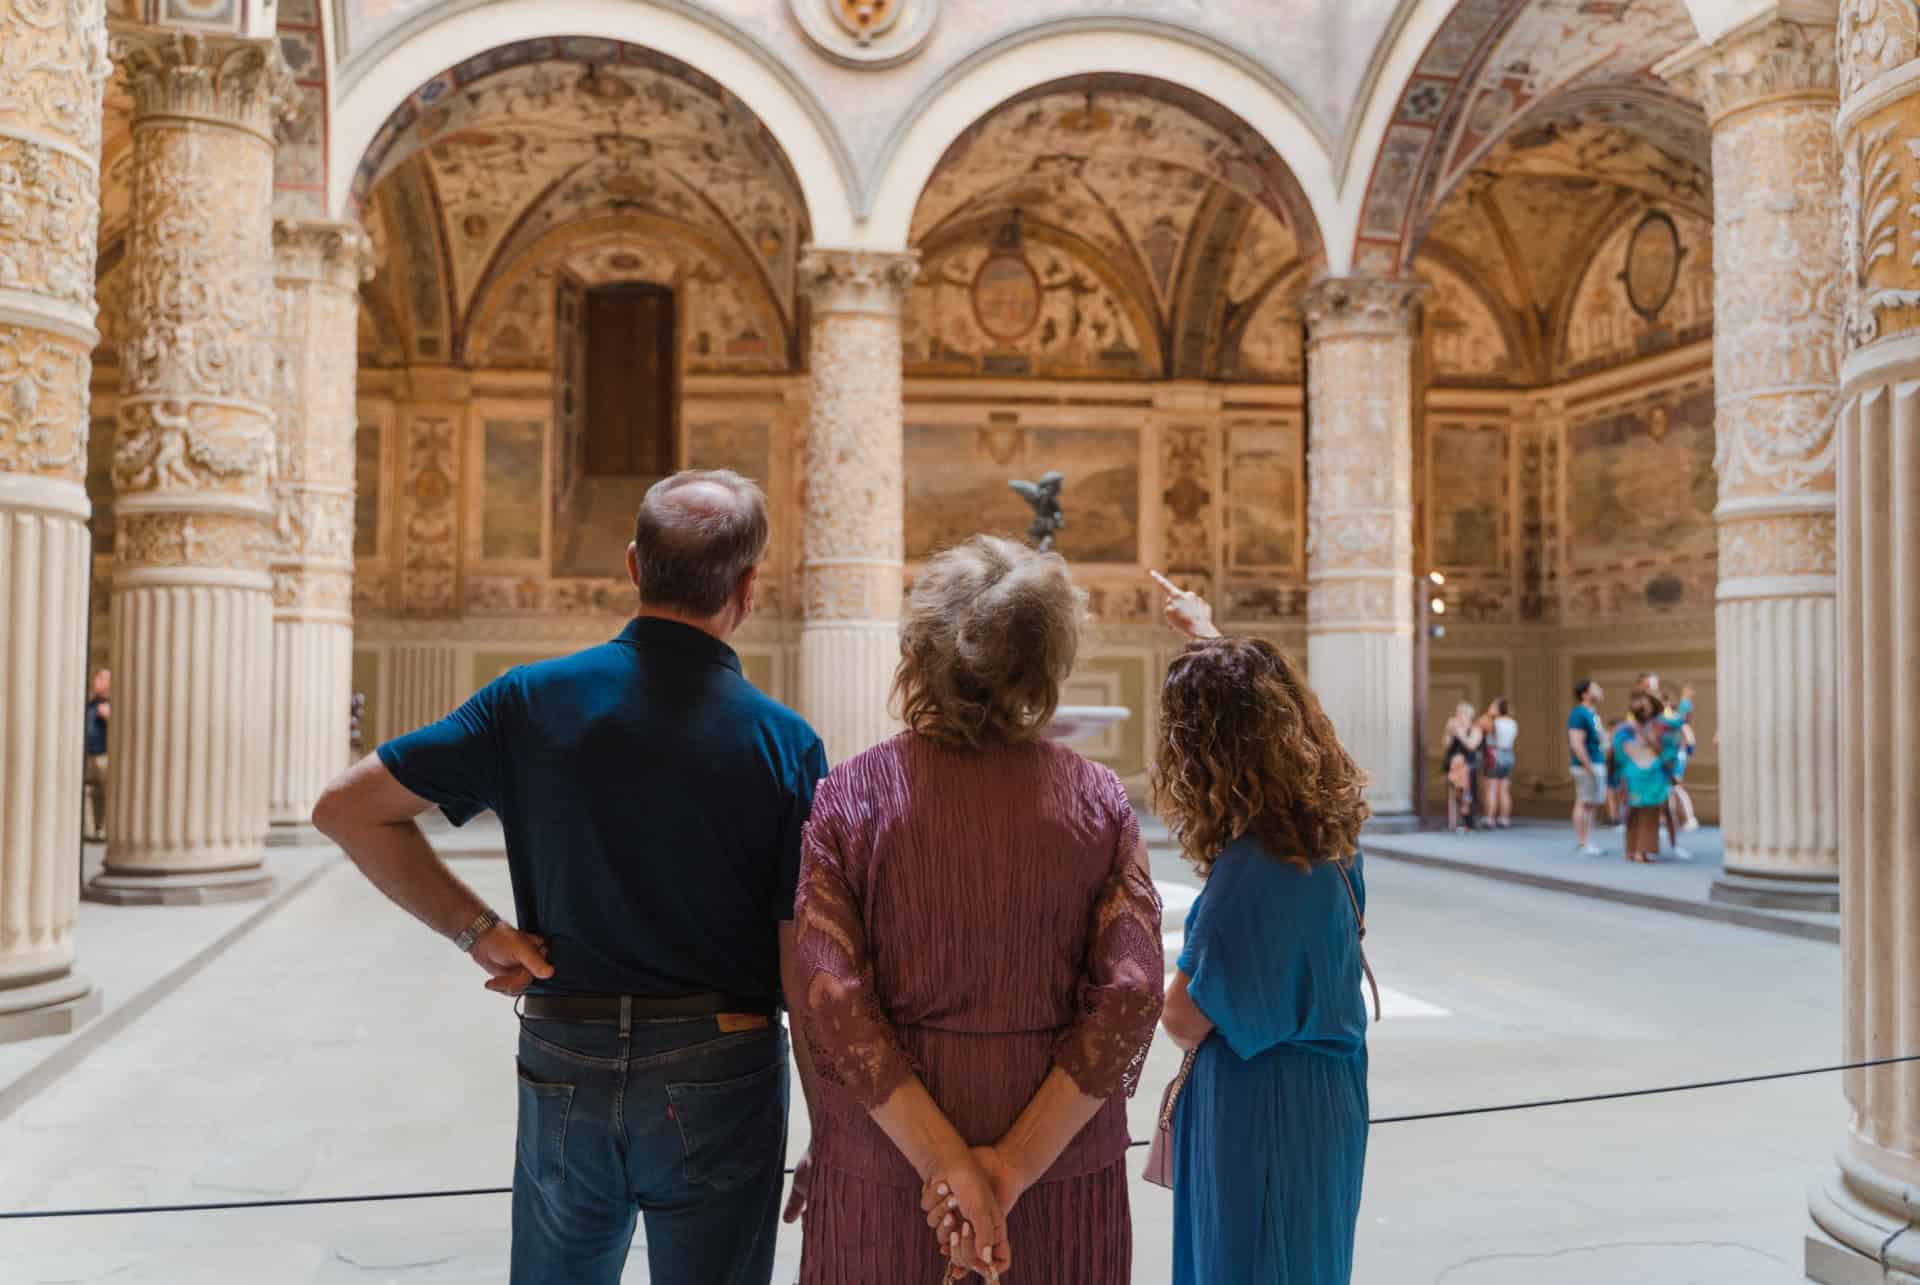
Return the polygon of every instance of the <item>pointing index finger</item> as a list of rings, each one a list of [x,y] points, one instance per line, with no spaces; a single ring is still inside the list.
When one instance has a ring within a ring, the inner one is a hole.
[[[1180,596],[1185,592],[1158,571],[1150,569],[1148,573],[1150,577],[1163,591],[1173,596]]]

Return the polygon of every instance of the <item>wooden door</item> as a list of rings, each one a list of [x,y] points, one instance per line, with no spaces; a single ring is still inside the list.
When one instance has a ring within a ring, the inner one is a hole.
[[[675,361],[675,303],[671,288],[634,283],[597,287],[586,292],[584,316],[586,444],[584,469],[589,476],[663,476],[677,467],[674,426],[677,397]]]

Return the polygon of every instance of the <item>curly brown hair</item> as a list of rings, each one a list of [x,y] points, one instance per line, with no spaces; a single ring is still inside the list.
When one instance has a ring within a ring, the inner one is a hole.
[[[1083,594],[1074,584],[1063,559],[999,537],[979,535],[930,559],[912,587],[901,631],[901,658],[894,677],[893,700],[900,719],[913,731],[948,747],[976,748],[989,743],[1019,743],[1037,739],[1055,714],[1061,685],[1074,666],[1085,608]]]
[[[1189,859],[1204,876],[1228,845],[1243,834],[1255,834],[1270,853],[1309,871],[1317,861],[1347,862],[1356,851],[1359,829],[1371,812],[1363,797],[1367,778],[1351,758],[1297,664],[1271,643],[1258,638],[1221,638],[1189,644],[1171,663],[1164,686],[1152,776],[1153,802]]]

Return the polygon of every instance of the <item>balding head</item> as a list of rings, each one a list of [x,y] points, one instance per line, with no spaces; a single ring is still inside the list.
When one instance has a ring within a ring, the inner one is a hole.
[[[635,562],[642,606],[700,618],[716,616],[725,608],[749,571],[758,565],[768,546],[769,525],[764,494],[753,482],[730,470],[687,470],[662,480],[649,490],[640,507],[635,530]]]

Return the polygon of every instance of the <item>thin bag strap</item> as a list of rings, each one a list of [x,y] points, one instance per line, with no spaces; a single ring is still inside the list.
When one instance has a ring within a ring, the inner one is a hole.
[[[1197,1056],[1198,1048],[1187,1050],[1179,1071],[1167,1090],[1158,1122],[1158,1129],[1169,1130],[1177,1101],[1189,1077]]]
[[[1364,975],[1371,992],[1376,1023],[1382,1019],[1379,989],[1365,952],[1364,941],[1366,934],[1365,920],[1349,875],[1345,867],[1336,861],[1335,867],[1341,878],[1357,921],[1360,944],[1360,956]]]

